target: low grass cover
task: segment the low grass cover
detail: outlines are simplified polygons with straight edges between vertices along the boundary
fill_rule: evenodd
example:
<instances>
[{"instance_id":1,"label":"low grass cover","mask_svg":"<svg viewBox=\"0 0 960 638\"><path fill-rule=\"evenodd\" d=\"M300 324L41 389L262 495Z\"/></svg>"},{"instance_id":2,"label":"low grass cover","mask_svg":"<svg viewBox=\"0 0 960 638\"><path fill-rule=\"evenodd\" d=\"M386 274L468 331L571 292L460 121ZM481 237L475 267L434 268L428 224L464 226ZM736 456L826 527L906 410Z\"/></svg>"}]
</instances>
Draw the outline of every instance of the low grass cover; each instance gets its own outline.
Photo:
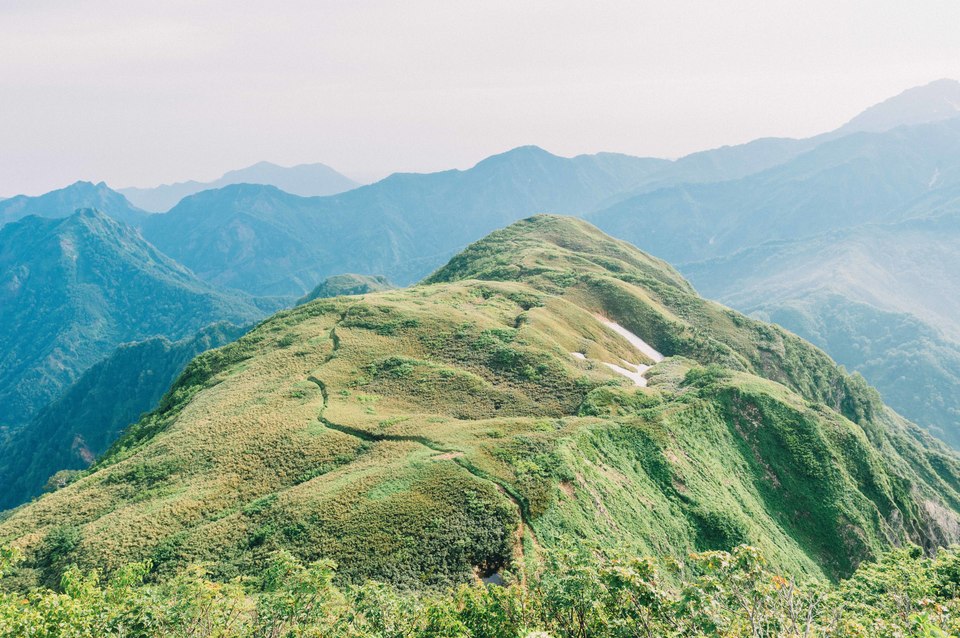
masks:
<instances>
[{"instance_id":1,"label":"low grass cover","mask_svg":"<svg viewBox=\"0 0 960 638\"><path fill-rule=\"evenodd\" d=\"M155 410L136 423L88 470L0 519L0 542L20 557L2 579L9 617L41 623L73 610L66 628L105 620L115 618L118 636L163 632L202 635L519 636L537 630L559 636L760 635L827 635L883 635L873 621L889 622L889 636L952 627L953 594L917 583L899 609L878 593L858 611L852 582L877 582L900 570L941 574L954 554L938 550L960 540L960 464L955 454L885 407L869 385L835 365L825 354L789 333L702 300L672 268L580 221L540 215L496 232L464 251L420 286L313 301L277 314L231 344L194 359ZM647 359L596 315L615 321L667 357L646 372L646 388L606 366ZM476 583L505 578L508 587L487 589Z\"/></svg>"}]
</instances>

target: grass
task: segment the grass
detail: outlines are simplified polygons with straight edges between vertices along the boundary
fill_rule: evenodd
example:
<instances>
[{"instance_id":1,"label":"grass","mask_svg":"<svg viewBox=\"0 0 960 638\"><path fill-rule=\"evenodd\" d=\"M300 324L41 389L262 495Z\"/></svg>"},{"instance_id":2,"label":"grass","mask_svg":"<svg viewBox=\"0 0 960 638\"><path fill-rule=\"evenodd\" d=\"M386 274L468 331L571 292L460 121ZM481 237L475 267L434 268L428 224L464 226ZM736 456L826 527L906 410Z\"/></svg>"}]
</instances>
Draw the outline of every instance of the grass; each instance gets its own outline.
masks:
<instances>
[{"instance_id":1,"label":"grass","mask_svg":"<svg viewBox=\"0 0 960 638\"><path fill-rule=\"evenodd\" d=\"M217 579L256 573L271 552L283 547L304 560L336 560L340 579L357 582L375 578L418 589L462 582L501 568L537 570L539 549L578 540L664 557L749 543L761 548L777 567L798 575L838 578L889 546L913 541L930 547L956 540L960 479L956 457L885 409L867 385L836 367L822 352L786 333L702 300L667 266L574 220L541 216L512 226L469 248L420 287L312 302L276 315L235 343L195 359L156 411L132 428L85 477L14 512L0 524L0 540L24 548L28 560L21 575L53 583L68 562L108 569L150 557L160 575L175 573L189 563L207 562ZM598 311L613 318L671 357L649 372L650 388L636 388L601 364L636 357L627 343L593 318Z\"/></svg>"}]
</instances>

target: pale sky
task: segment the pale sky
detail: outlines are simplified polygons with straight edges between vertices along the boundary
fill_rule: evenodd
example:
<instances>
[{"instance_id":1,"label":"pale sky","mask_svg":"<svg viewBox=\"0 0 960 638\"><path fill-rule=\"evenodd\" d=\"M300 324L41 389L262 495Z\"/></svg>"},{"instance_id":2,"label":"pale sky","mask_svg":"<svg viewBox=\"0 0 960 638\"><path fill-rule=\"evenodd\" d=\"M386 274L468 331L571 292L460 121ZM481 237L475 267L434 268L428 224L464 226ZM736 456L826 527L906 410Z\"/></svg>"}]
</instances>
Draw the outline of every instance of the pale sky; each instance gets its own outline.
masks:
<instances>
[{"instance_id":1,"label":"pale sky","mask_svg":"<svg viewBox=\"0 0 960 638\"><path fill-rule=\"evenodd\" d=\"M85 178L118 187L217 177L225 171L265 160L285 165L320 161L356 178L370 178L396 171L427 171L470 166L487 155L533 143L561 155L607 151L669 157L764 136L806 136L834 128L866 107L907 88L944 77L960 78L960 0L735 0L592 1L454 0L231 1L175 0L0 0L0 195L35 194Z\"/></svg>"}]
</instances>

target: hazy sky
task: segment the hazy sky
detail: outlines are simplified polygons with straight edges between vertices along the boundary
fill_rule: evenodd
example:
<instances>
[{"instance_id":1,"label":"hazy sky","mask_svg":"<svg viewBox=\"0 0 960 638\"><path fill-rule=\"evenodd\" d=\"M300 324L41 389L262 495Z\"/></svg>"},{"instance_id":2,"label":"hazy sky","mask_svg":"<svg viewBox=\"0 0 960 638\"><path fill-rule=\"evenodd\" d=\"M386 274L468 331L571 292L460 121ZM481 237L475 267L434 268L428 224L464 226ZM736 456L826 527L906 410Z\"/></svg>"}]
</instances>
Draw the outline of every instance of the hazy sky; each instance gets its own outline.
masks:
<instances>
[{"instance_id":1,"label":"hazy sky","mask_svg":"<svg viewBox=\"0 0 960 638\"><path fill-rule=\"evenodd\" d=\"M152 0L86 1L0 0L0 195L41 192L84 178L118 187L213 177L263 159L286 165L322 161L352 176L367 178L399 170L418 171L470 166L482 157L523 144L536 144L563 156L604 150L666 157L770 135L803 136L834 128L867 106L911 86L946 77L960 78L960 1L731 0L596 1L442 0L261 2Z\"/></svg>"}]
</instances>

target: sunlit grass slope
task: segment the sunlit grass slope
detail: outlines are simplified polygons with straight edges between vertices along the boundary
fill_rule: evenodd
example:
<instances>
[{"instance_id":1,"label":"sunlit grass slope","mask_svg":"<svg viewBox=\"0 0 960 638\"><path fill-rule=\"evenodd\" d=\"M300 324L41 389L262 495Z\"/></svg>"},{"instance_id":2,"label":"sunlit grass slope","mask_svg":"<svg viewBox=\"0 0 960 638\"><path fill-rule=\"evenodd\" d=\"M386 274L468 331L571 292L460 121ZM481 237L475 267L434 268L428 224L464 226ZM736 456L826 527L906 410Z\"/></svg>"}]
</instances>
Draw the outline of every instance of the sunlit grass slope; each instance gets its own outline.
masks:
<instances>
[{"instance_id":1,"label":"sunlit grass slope","mask_svg":"<svg viewBox=\"0 0 960 638\"><path fill-rule=\"evenodd\" d=\"M256 572L269 551L285 547L305 559L332 558L346 580L380 579L411 586L443 585L506 569L520 574L535 567L542 548L584 540L666 557L750 542L791 573L837 578L886 547L912 541L931 548L958 539L960 468L952 452L888 410L861 379L848 376L822 353L798 338L699 298L671 267L577 220L542 215L514 224L473 245L418 287L317 301L278 314L235 343L196 358L157 409L130 430L85 477L14 512L0 524L0 541L22 546L29 560L19 579L51 581L70 562L109 568L150 557L161 576L203 560L218 578ZM668 357L648 371L649 387L640 389L602 364L645 359L626 340L597 321L598 314L618 322Z\"/></svg>"}]
</instances>

